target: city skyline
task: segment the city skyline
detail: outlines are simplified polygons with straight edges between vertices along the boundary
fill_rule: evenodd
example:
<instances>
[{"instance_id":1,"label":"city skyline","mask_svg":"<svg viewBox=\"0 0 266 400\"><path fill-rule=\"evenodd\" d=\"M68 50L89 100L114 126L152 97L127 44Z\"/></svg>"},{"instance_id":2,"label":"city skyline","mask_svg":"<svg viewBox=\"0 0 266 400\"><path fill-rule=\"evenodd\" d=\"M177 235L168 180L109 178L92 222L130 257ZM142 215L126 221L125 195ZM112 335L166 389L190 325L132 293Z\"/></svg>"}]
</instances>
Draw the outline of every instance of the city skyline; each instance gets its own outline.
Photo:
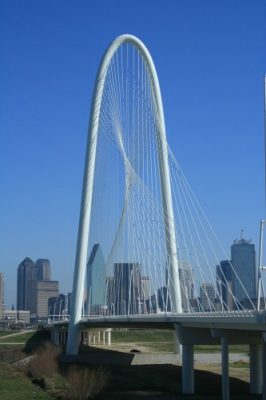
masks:
<instances>
[{"instance_id":1,"label":"city skyline","mask_svg":"<svg viewBox=\"0 0 266 400\"><path fill-rule=\"evenodd\" d=\"M114 262L112 275L106 275L106 265L100 244L93 245L87 266L87 292L84 297L84 309L85 315L95 315L130 314L156 312L171 311L171 301L169 294L168 272L166 267L165 285L161 287L150 288L150 276L141 275L146 268L137 262L121 263ZM231 246L231 260L222 260L216 267L215 281L202 281L199 287L196 287L194 274L190 265L185 261L179 261L179 273L183 312L199 311L232 310L244 307L250 309L257 305L257 269L255 263L255 245L245 239L242 232L240 239L233 242ZM0 313L7 315L13 312L27 311L32 319L42 319L52 315L58 317L69 314L71 293L65 294L59 292L59 281L51 281L51 264L49 259L37 259L35 263L27 256L17 267L17 307L11 310L4 307L4 276L0 271L0 298L1 302Z\"/></svg>"},{"instance_id":2,"label":"city skyline","mask_svg":"<svg viewBox=\"0 0 266 400\"><path fill-rule=\"evenodd\" d=\"M150 6L138 2L121 5L119 1L105 2L105 31L99 34L97 22L87 23L87 17L92 13L98 14L100 6L80 1L80 6L73 9L68 1L63 8L50 2L35 6L30 2L1 5L1 45L4 62L1 66L1 86L3 90L1 106L1 169L4 173L1 180L3 191L1 213L1 256L0 271L4 272L7 307L15 302L17 264L30 253L34 257L48 257L54 267L54 278L60 281L63 293L71 291L73 274L88 116L95 76L102 52L117 35L126 32L134 33L146 42L154 58L159 75L166 117L167 136L176 157L209 218L229 257L229 246L243 227L247 237L258 243L259 219L264 216L263 107L263 76L265 72L265 6L261 0L255 5L250 2L234 5L227 1L220 5L209 2L182 4L153 2L155 24L147 27L146 19ZM116 11L115 24L109 21ZM136 16L139 22L136 29ZM143 13L138 12L141 5Z\"/></svg>"}]
</instances>

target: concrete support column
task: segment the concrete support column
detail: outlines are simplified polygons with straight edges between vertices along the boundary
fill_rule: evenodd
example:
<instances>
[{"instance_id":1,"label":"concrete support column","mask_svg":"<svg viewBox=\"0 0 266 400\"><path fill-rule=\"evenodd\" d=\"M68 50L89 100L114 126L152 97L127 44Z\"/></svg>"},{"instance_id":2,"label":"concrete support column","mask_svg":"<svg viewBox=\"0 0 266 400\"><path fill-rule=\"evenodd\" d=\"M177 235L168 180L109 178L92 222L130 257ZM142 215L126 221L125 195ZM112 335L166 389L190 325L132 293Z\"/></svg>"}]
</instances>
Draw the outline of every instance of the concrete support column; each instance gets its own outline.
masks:
<instances>
[{"instance_id":1,"label":"concrete support column","mask_svg":"<svg viewBox=\"0 0 266 400\"><path fill-rule=\"evenodd\" d=\"M84 339L83 340L85 345L89 344L88 343L88 338L87 340L88 334L87 330L85 330L84 333Z\"/></svg>"},{"instance_id":2,"label":"concrete support column","mask_svg":"<svg viewBox=\"0 0 266 400\"><path fill-rule=\"evenodd\" d=\"M102 343L101 342L101 332L99 329L98 334L98 344Z\"/></svg>"},{"instance_id":3,"label":"concrete support column","mask_svg":"<svg viewBox=\"0 0 266 400\"><path fill-rule=\"evenodd\" d=\"M194 392L194 349L193 345L183 345L182 348L182 393L185 394L193 394Z\"/></svg>"},{"instance_id":4,"label":"concrete support column","mask_svg":"<svg viewBox=\"0 0 266 400\"><path fill-rule=\"evenodd\" d=\"M222 371L222 400L229 400L230 398L229 377L229 359L228 346L228 342L227 338L223 337L221 339L221 351Z\"/></svg>"},{"instance_id":5,"label":"concrete support column","mask_svg":"<svg viewBox=\"0 0 266 400\"><path fill-rule=\"evenodd\" d=\"M54 327L54 336L53 334L54 338L54 343L55 345L59 345L59 331L58 329Z\"/></svg>"},{"instance_id":6,"label":"concrete support column","mask_svg":"<svg viewBox=\"0 0 266 400\"><path fill-rule=\"evenodd\" d=\"M106 338L105 335L106 331L104 329L103 331L103 344L104 346L106 342Z\"/></svg>"},{"instance_id":7,"label":"concrete support column","mask_svg":"<svg viewBox=\"0 0 266 400\"><path fill-rule=\"evenodd\" d=\"M250 392L253 394L261 394L262 392L262 345L260 344L252 344L248 347L250 347Z\"/></svg>"},{"instance_id":8,"label":"concrete support column","mask_svg":"<svg viewBox=\"0 0 266 400\"><path fill-rule=\"evenodd\" d=\"M52 327L50 331L50 340L53 345L55 340L54 335L54 327Z\"/></svg>"},{"instance_id":9,"label":"concrete support column","mask_svg":"<svg viewBox=\"0 0 266 400\"><path fill-rule=\"evenodd\" d=\"M108 329L107 332L107 345L110 346L111 346L111 329Z\"/></svg>"},{"instance_id":10,"label":"concrete support column","mask_svg":"<svg viewBox=\"0 0 266 400\"><path fill-rule=\"evenodd\" d=\"M176 354L180 354L182 351L182 347L179 340L179 337L178 337L176 329L173 332L174 338L175 352Z\"/></svg>"}]
</instances>

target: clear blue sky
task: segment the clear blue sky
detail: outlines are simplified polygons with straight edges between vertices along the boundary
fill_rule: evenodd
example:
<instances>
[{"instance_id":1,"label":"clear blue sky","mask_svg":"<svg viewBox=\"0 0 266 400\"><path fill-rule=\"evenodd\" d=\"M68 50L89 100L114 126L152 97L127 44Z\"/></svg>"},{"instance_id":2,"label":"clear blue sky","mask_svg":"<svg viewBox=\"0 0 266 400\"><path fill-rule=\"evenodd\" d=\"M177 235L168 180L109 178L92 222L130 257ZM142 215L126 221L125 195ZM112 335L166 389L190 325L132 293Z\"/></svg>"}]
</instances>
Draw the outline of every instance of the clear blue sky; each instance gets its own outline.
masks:
<instances>
[{"instance_id":1,"label":"clear blue sky","mask_svg":"<svg viewBox=\"0 0 266 400\"><path fill-rule=\"evenodd\" d=\"M266 71L266 3L262 0L146 0L58 1L0 0L0 188L1 192L0 223L0 270L5 273L6 301L8 306L16 302L16 268L27 255L33 259L49 258L52 264L53 278L59 280L61 292L71 291L75 251L89 110L96 71L103 52L113 38L123 33L130 33L139 37L150 50L158 72L164 103L168 139L179 162L229 255L229 246L243 228L247 239L252 238L257 247L259 222L264 215L263 94L263 77Z\"/></svg>"}]
</instances>

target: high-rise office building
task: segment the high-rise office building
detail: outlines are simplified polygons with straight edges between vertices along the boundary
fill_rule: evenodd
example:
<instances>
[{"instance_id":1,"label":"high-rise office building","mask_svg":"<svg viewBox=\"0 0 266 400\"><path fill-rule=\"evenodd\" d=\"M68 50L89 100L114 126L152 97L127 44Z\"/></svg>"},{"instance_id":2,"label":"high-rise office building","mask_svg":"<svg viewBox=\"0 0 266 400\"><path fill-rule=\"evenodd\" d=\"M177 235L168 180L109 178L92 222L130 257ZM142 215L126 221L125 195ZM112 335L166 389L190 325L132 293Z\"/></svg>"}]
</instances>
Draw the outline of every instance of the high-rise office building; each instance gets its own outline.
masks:
<instances>
[{"instance_id":1,"label":"high-rise office building","mask_svg":"<svg viewBox=\"0 0 266 400\"><path fill-rule=\"evenodd\" d=\"M49 280L51 281L37 281L36 286L36 301L37 307L36 314L38 319L43 319L48 317L49 313L49 309L48 302L50 298L57 297L58 299L58 281L53 281Z\"/></svg>"},{"instance_id":2,"label":"high-rise office building","mask_svg":"<svg viewBox=\"0 0 266 400\"><path fill-rule=\"evenodd\" d=\"M182 307L183 311L188 311L192 298L193 300L194 294L194 287L192 271L191 267L188 262L182 261L180 262L179 271L179 275L181 294Z\"/></svg>"},{"instance_id":3,"label":"high-rise office building","mask_svg":"<svg viewBox=\"0 0 266 400\"><path fill-rule=\"evenodd\" d=\"M255 245L248 241L243 238L239 239L241 240L236 240L231 247L231 258L234 271L232 274L232 286L233 294L236 299L240 303L246 308L254 308L249 298L254 302L256 302L257 292L257 275L256 262Z\"/></svg>"},{"instance_id":4,"label":"high-rise office building","mask_svg":"<svg viewBox=\"0 0 266 400\"><path fill-rule=\"evenodd\" d=\"M47 259L38 259L35 264L37 271L37 280L40 281L47 281L51 280L51 270L50 261Z\"/></svg>"},{"instance_id":5,"label":"high-rise office building","mask_svg":"<svg viewBox=\"0 0 266 400\"><path fill-rule=\"evenodd\" d=\"M232 285L232 266L231 261L227 260L222 260L218 266L217 264L216 271L216 284L217 294L222 303L221 305L222 309L228 310L232 310L233 308Z\"/></svg>"},{"instance_id":6,"label":"high-rise office building","mask_svg":"<svg viewBox=\"0 0 266 400\"><path fill-rule=\"evenodd\" d=\"M25 310L30 311L30 315L36 315L37 308L36 299L36 284L37 280L35 264L28 256L19 265L17 271L17 310Z\"/></svg>"},{"instance_id":7,"label":"high-rise office building","mask_svg":"<svg viewBox=\"0 0 266 400\"><path fill-rule=\"evenodd\" d=\"M0 319L4 318L3 317L4 305L4 276L2 272L0 272Z\"/></svg>"},{"instance_id":8,"label":"high-rise office building","mask_svg":"<svg viewBox=\"0 0 266 400\"><path fill-rule=\"evenodd\" d=\"M72 296L72 292L68 292L66 300L66 307L67 313L69 316L71 312Z\"/></svg>"},{"instance_id":9,"label":"high-rise office building","mask_svg":"<svg viewBox=\"0 0 266 400\"><path fill-rule=\"evenodd\" d=\"M151 295L151 285L150 281L149 276L141 276L141 283L143 298L144 304L144 308L143 313L145 310L146 301L148 301Z\"/></svg>"},{"instance_id":10,"label":"high-rise office building","mask_svg":"<svg viewBox=\"0 0 266 400\"><path fill-rule=\"evenodd\" d=\"M101 247L99 244L95 244L92 249L87 266L87 311L88 315L92 313L93 314L97 314L101 312L101 308L105 305L106 273L105 268L105 262Z\"/></svg>"},{"instance_id":11,"label":"high-rise office building","mask_svg":"<svg viewBox=\"0 0 266 400\"><path fill-rule=\"evenodd\" d=\"M107 276L106 279L106 291L105 289L106 296L106 300L107 312L109 315L113 315L115 310L114 309L114 298L115 300L114 291L114 277L112 276Z\"/></svg>"},{"instance_id":12,"label":"high-rise office building","mask_svg":"<svg viewBox=\"0 0 266 400\"><path fill-rule=\"evenodd\" d=\"M163 312L167 311L171 311L171 305L170 294L168 289L165 285L164 287L160 287L157 291L157 300L156 298L152 298L151 300L152 308L153 312L157 312L159 311Z\"/></svg>"},{"instance_id":13,"label":"high-rise office building","mask_svg":"<svg viewBox=\"0 0 266 400\"><path fill-rule=\"evenodd\" d=\"M143 301L143 292L141 284L141 274L140 265L137 263L114 263L114 292L115 296L114 301L115 314L117 315L140 314L141 312Z\"/></svg>"},{"instance_id":14,"label":"high-rise office building","mask_svg":"<svg viewBox=\"0 0 266 400\"><path fill-rule=\"evenodd\" d=\"M58 281L51 281L51 270L50 261L47 259L38 259L35 264L31 259L27 257L19 265L17 271L17 310L26 310L30 312L31 318L46 318L48 315L48 299L51 297L58 297Z\"/></svg>"},{"instance_id":15,"label":"high-rise office building","mask_svg":"<svg viewBox=\"0 0 266 400\"><path fill-rule=\"evenodd\" d=\"M200 287L200 301L203 311L214 311L215 309L215 291L214 286L210 283L202 283L202 284Z\"/></svg>"}]
</instances>

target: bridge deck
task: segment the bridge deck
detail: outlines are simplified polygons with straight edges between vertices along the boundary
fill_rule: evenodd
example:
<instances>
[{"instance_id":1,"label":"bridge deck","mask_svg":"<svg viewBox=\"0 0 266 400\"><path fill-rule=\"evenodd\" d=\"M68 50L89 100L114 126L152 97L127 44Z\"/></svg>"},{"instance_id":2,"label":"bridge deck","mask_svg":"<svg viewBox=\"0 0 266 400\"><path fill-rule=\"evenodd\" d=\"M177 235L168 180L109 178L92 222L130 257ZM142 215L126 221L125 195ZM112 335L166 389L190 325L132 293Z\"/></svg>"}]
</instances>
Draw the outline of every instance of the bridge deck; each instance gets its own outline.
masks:
<instances>
[{"instance_id":1,"label":"bridge deck","mask_svg":"<svg viewBox=\"0 0 266 400\"><path fill-rule=\"evenodd\" d=\"M266 311L240 311L232 312L214 313L173 314L169 313L162 314L140 315L118 316L93 316L81 319L79 323L81 329L98 328L132 327L147 328L173 329L175 324L180 325L183 327L200 328L241 330L262 332L266 330ZM68 326L68 320L64 320L60 321L56 321L51 323L53 325Z\"/></svg>"}]
</instances>

